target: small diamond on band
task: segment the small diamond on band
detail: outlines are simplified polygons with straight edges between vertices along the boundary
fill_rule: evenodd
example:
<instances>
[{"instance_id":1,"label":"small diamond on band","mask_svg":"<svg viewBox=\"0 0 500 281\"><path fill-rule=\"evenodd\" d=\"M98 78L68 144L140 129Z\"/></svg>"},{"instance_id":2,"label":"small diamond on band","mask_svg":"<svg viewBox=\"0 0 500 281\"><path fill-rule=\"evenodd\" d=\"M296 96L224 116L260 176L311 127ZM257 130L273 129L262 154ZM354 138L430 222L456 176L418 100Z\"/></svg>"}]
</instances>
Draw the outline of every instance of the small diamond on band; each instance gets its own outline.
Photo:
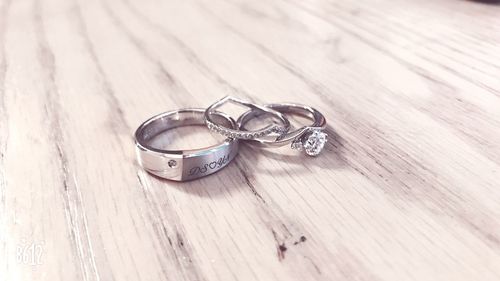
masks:
<instances>
[{"instance_id":1,"label":"small diamond on band","mask_svg":"<svg viewBox=\"0 0 500 281\"><path fill-rule=\"evenodd\" d=\"M176 165L177 167L177 162L175 160L171 160L169 161L168 162L168 166L171 168L175 167Z\"/></svg>"}]
</instances>

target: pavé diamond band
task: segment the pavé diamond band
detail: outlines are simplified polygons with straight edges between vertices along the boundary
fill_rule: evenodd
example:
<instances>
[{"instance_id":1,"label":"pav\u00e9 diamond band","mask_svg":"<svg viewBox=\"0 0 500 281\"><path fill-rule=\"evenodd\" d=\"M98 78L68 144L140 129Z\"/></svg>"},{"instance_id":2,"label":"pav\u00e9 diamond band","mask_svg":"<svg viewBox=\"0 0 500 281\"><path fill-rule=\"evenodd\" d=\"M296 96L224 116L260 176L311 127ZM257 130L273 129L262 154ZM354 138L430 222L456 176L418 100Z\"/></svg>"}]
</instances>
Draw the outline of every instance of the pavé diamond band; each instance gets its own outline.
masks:
<instances>
[{"instance_id":1,"label":"pav\u00e9 diamond band","mask_svg":"<svg viewBox=\"0 0 500 281\"><path fill-rule=\"evenodd\" d=\"M281 113L274 110L268 107L266 107L249 102L230 96L225 96L208 107L205 111L205 119L207 127L211 130L218 133L232 138L249 140L273 134L277 135L275 139L287 132L289 130L290 126L289 120ZM242 131L238 129L230 128L213 120L213 112L219 107L228 102L230 102L248 107L250 108L252 112L260 112L268 114L280 121L280 124L277 123L273 123L261 129L250 131Z\"/></svg>"},{"instance_id":2,"label":"pav\u00e9 diamond band","mask_svg":"<svg viewBox=\"0 0 500 281\"><path fill-rule=\"evenodd\" d=\"M324 131L326 124L326 120L322 114L314 108L308 106L297 104L284 103L280 104L269 104L264 106L287 115L291 114L295 115L299 115L313 120L313 124L306 126L300 128L282 135L278 139L274 139L267 137L259 137L248 141L268 146L282 146L291 144L292 149L304 150L307 155L314 156L319 155L327 141L327 135ZM240 130L244 130L246 124L252 119L264 114L266 113L262 111L249 110L241 115L237 121Z\"/></svg>"},{"instance_id":3,"label":"pav\u00e9 diamond band","mask_svg":"<svg viewBox=\"0 0 500 281\"><path fill-rule=\"evenodd\" d=\"M216 172L225 167L238 154L238 139L228 138L222 143L209 147L199 149L179 150L166 150L154 148L150 144L151 140L163 132L177 127L195 125L204 125L204 115L205 109L181 109L160 114L153 117L144 122L136 131L135 136L137 155L140 164L147 172L166 179L178 181L186 181L202 177ZM234 129L237 129L237 125L231 117L219 112L212 112L212 118L217 119L217 122Z\"/></svg>"}]
</instances>

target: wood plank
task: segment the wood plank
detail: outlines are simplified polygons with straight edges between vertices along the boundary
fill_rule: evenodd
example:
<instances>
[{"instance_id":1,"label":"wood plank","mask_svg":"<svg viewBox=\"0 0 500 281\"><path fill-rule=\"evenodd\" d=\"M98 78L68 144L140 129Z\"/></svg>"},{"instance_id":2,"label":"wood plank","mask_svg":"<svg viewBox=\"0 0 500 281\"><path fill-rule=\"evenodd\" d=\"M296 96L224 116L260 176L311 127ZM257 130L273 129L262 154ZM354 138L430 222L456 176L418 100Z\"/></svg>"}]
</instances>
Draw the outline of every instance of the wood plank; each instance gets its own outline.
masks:
<instances>
[{"instance_id":1,"label":"wood plank","mask_svg":"<svg viewBox=\"0 0 500 281\"><path fill-rule=\"evenodd\" d=\"M265 2L241 0L140 1L128 0L28 0L24 1L0 0L0 278L6 280L497 280L500 276L500 68L499 6L469 1L444 0L417 2L406 0L316 1L274 0ZM322 155L312 159L285 148L265 150L243 144L237 158L225 169L201 180L179 183L154 178L139 167L134 151L133 132L142 121L157 113L184 107L205 107L227 93L261 103L294 102L314 106L326 115L330 139ZM203 127L178 132L187 135L175 144L197 145L212 140L202 139ZM32 250L37 254L20 261L18 253Z\"/></svg>"}]
</instances>

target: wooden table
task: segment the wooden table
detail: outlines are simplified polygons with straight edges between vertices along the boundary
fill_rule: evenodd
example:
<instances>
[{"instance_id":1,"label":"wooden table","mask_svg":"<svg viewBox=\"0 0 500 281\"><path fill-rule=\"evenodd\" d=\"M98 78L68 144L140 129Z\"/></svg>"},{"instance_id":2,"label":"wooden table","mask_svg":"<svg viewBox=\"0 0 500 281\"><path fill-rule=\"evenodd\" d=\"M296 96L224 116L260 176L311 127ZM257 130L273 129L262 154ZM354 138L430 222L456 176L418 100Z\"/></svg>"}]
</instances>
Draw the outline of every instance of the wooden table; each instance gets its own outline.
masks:
<instances>
[{"instance_id":1,"label":"wooden table","mask_svg":"<svg viewBox=\"0 0 500 281\"><path fill-rule=\"evenodd\" d=\"M462 0L276 0L262 1L240 0L0 0L0 280L235 280L500 280L500 6ZM287 149L263 150L243 144L236 160L216 175L181 184L152 177L140 168L134 154L133 131L143 120L157 113L184 107L203 107L228 94L262 103L287 101L311 105L326 114L330 139L322 155L313 159Z\"/></svg>"}]
</instances>

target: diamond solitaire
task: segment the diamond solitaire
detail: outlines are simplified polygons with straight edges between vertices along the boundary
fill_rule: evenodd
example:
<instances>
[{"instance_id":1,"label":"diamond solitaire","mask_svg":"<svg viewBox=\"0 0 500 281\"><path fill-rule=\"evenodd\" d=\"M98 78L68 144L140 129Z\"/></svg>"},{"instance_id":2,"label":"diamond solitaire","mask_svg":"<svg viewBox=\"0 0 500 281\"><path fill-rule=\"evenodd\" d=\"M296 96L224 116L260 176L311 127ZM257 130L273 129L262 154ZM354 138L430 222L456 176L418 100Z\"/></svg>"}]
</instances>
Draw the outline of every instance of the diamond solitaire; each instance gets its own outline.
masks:
<instances>
[{"instance_id":1,"label":"diamond solitaire","mask_svg":"<svg viewBox=\"0 0 500 281\"><path fill-rule=\"evenodd\" d=\"M293 149L300 150L298 151L304 150L308 156L315 156L319 155L327 141L328 135L321 130L313 130L313 131L302 136L298 138L292 142L291 147Z\"/></svg>"}]
</instances>

